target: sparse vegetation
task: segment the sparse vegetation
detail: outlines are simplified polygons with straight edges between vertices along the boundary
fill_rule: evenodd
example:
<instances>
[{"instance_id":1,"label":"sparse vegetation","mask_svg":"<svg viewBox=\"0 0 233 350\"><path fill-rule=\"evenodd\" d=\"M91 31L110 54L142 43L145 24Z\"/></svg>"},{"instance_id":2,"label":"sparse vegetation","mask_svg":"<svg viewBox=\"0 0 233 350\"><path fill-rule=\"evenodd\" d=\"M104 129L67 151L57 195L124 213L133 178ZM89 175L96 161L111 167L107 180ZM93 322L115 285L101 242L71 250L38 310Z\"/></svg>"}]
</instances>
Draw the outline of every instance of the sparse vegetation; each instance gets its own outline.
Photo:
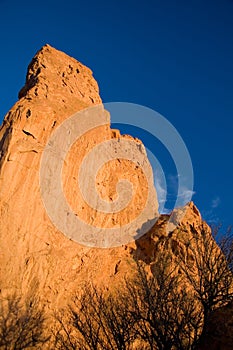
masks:
<instances>
[{"instance_id":1,"label":"sparse vegetation","mask_svg":"<svg viewBox=\"0 0 233 350\"><path fill-rule=\"evenodd\" d=\"M0 299L0 349L5 350L18 350L25 349L38 348L43 345L48 341L48 337L44 336L44 320L43 310L38 310L36 302L32 303L23 302L21 298L15 295L14 295L3 298Z\"/></svg>"},{"instance_id":2,"label":"sparse vegetation","mask_svg":"<svg viewBox=\"0 0 233 350\"><path fill-rule=\"evenodd\" d=\"M201 233L194 233L192 240L188 247L191 258L188 262L181 258L180 265L183 273L194 290L195 294L195 299L199 300L202 306L204 319L203 326L203 332L205 332L210 314L216 309L228 304L229 302L233 300L233 276L232 271L233 255L232 236L229 230L226 235L219 236L219 245L216 245L216 240L219 230L218 226L212 230L213 236L208 230L202 229Z\"/></svg>"},{"instance_id":3,"label":"sparse vegetation","mask_svg":"<svg viewBox=\"0 0 233 350\"><path fill-rule=\"evenodd\" d=\"M220 237L218 247L210 232L204 228L201 232L193 232L192 240L187 243L186 253L172 255L165 249L157 254L155 260L149 264L142 262L135 262L135 273L128 278L117 289L101 289L86 283L81 293L77 293L71 301L68 307L55 315L55 325L52 340L45 336L44 327L44 312L36 307L36 303L27 303L15 296L0 299L0 349L9 350L31 349L35 348L40 349L76 350L80 349L87 350L150 350L154 349L165 350L191 350L198 349L200 341L205 334L209 319L213 312L233 301L233 276L232 272L233 256L233 241L231 231ZM219 231L217 227L214 231L214 239Z\"/></svg>"},{"instance_id":4,"label":"sparse vegetation","mask_svg":"<svg viewBox=\"0 0 233 350\"><path fill-rule=\"evenodd\" d=\"M167 253L158 254L155 261L149 267L144 263L137 263L134 277L125 281L125 285L118 289L111 292L104 292L90 285L86 285L81 295L76 295L72 303L66 311L70 322L64 322L62 317L57 318L60 327L57 338L60 349L113 349L152 349L167 350L171 349L188 350L198 349L199 341L207 326L209 316L213 311L230 302L233 298L232 288L233 284L232 267L232 237L229 233L221 238L217 247L210 232L205 230L203 225L202 233L194 233L192 242L188 242L187 256L181 255L174 258Z\"/></svg>"}]
</instances>

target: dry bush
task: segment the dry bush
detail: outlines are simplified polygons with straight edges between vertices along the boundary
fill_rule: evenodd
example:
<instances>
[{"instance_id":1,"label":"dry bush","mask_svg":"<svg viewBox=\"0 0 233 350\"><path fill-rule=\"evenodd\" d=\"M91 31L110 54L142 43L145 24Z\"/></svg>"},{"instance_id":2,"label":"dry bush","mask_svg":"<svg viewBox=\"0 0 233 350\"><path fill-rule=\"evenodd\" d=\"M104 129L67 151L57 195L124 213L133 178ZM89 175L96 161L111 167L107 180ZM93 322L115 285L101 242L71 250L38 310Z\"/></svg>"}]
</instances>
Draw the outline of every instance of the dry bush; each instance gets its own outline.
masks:
<instances>
[{"instance_id":1,"label":"dry bush","mask_svg":"<svg viewBox=\"0 0 233 350\"><path fill-rule=\"evenodd\" d=\"M48 341L48 337L44 336L44 320L43 310L40 311L37 307L37 303L35 301L34 303L30 302L29 304L23 302L21 298L20 298L15 295L4 298L0 298L0 349L7 350L16 350L33 348L34 347L39 348L43 346Z\"/></svg>"},{"instance_id":2,"label":"dry bush","mask_svg":"<svg viewBox=\"0 0 233 350\"><path fill-rule=\"evenodd\" d=\"M204 323L204 329L208 321L208 318L211 312L216 309L226 305L233 300L233 275L231 270L233 253L232 246L232 237L227 234L226 235L222 235L219 241L219 246L216 242L217 233L220 232L218 228L212 233L203 227L201 234L197 232L189 243L188 250L192 258L188 264L181 258L179 262L181 268L187 280L194 290L195 292L195 298L199 300L203 307Z\"/></svg>"},{"instance_id":3,"label":"dry bush","mask_svg":"<svg viewBox=\"0 0 233 350\"><path fill-rule=\"evenodd\" d=\"M164 251L157 254L155 261L149 265L137 262L135 266L135 274L125 281L124 285L109 292L104 292L94 286L86 285L81 294L77 294L68 308L56 318L60 328L55 336L57 349L112 350L140 350L144 349L175 350L193 350L198 348L200 339L205 332L210 313L214 310L228 304L233 299L232 288L233 278L231 269L232 259L232 236L223 236L218 247L210 232L203 226L202 232L193 232L193 239L187 243L187 251L188 257L184 254L171 257L169 251Z\"/></svg>"}]
</instances>

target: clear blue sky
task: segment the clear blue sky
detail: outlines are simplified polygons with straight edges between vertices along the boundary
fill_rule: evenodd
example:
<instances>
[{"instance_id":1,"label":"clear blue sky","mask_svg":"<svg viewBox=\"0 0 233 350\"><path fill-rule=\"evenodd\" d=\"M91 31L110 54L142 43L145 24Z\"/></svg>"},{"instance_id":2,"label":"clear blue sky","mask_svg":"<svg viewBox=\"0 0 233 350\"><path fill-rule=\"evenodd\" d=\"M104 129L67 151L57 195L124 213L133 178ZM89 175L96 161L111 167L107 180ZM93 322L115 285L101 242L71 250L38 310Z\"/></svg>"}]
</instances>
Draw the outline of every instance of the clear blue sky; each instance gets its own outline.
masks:
<instances>
[{"instance_id":1,"label":"clear blue sky","mask_svg":"<svg viewBox=\"0 0 233 350\"><path fill-rule=\"evenodd\" d=\"M219 220L227 224L233 224L233 186L232 182L233 164L233 0L193 0L187 1L162 0L74 1L45 0L35 1L14 1L0 0L0 21L1 55L0 74L1 78L0 91L0 120L17 99L18 92L24 83L27 65L37 50L43 45L47 43L73 56L91 68L99 84L103 102L118 101L131 102L147 106L157 111L167 118L177 129L186 143L192 159L195 178L195 194L193 199L207 221Z\"/></svg>"}]
</instances>

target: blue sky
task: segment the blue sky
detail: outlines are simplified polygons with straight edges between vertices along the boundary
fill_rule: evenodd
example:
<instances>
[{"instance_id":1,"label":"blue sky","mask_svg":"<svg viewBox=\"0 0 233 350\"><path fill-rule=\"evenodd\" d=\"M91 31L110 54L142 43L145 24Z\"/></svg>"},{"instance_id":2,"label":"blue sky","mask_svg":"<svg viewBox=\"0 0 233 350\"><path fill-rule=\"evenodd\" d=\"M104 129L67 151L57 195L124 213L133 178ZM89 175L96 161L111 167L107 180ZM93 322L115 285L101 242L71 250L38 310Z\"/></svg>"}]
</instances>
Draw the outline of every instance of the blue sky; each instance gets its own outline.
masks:
<instances>
[{"instance_id":1,"label":"blue sky","mask_svg":"<svg viewBox=\"0 0 233 350\"><path fill-rule=\"evenodd\" d=\"M52 0L35 2L26 0L21 2L0 0L0 21L1 55L0 74L1 78L0 91L0 120L17 99L18 92L24 83L27 65L37 50L46 42L76 58L91 68L99 84L101 95L104 102L119 101L137 103L151 108L159 112L175 126L184 140L190 153L194 170L195 192L193 199L207 221L221 221L226 224L233 224L232 188L233 158L233 0L192 0L188 1L160 0L133 1L129 0L107 1L56 1ZM163 149L158 147L158 158L161 163L169 164ZM168 166L166 177L170 178L171 188L175 178L173 170Z\"/></svg>"}]
</instances>

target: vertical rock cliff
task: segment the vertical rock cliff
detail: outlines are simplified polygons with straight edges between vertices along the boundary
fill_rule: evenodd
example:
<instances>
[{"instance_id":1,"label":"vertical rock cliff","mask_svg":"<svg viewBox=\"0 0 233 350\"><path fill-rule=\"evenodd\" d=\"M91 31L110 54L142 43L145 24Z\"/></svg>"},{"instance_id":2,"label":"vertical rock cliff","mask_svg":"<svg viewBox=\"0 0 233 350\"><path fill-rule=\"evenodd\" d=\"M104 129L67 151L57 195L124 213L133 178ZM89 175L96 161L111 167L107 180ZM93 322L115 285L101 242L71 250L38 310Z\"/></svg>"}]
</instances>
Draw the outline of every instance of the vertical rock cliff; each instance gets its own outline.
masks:
<instances>
[{"instance_id":1,"label":"vertical rock cliff","mask_svg":"<svg viewBox=\"0 0 233 350\"><path fill-rule=\"evenodd\" d=\"M171 230L167 230L169 215L163 215L158 218L158 205L155 189L151 188L153 195L149 203L151 217L145 217L145 222L157 217L157 222L144 236L135 241L109 249L93 248L80 244L65 236L53 223L49 217L42 200L40 185L40 170L42 155L51 136L69 117L78 112L101 104L98 87L90 69L74 59L46 44L35 56L29 66L25 85L19 93L19 99L5 117L0 130L0 222L0 289L2 296L18 294L28 299L37 297L47 309L53 310L63 306L68 298L87 281L93 281L98 284L104 284L106 288L116 285L130 273L132 264L136 260L141 260L153 270L153 262L158 251L169 250L174 257L182 253L187 255L187 247L193 236L202 234L203 227L209 233L209 228L203 221L199 212L193 203L187 204L185 208L174 210L173 219L184 213L181 222ZM149 185L139 166L130 164L127 160L118 159L113 162L109 161L98 172L95 185L101 198L110 203L117 197L116 186L119 179L129 180L135 189L132 199L119 214L101 215L90 209L77 189L77 173L82 161L90 150L100 143L111 140L133 140L128 136L123 136L116 130L111 130L109 117L106 111L106 122L86 133L72 146L68 155L64 160L63 175L64 192L74 212L89 224L93 224L98 227L118 227L134 220L147 201L148 185L153 186L153 176L149 175ZM148 161L143 145L139 140L134 139L136 146L141 152L142 163ZM83 124L88 123L88 118L83 120ZM90 164L95 165L95 158ZM54 199L54 209L57 203Z\"/></svg>"},{"instance_id":2,"label":"vertical rock cliff","mask_svg":"<svg viewBox=\"0 0 233 350\"><path fill-rule=\"evenodd\" d=\"M156 257L161 257L169 252L169 268L179 277L179 291L183 286L190 294L196 293L195 286L199 274L201 288L206 288L205 293L209 293L202 273L206 263L213 267L206 279L218 276L218 270L224 269L225 259L211 235L210 229L204 221L195 205L191 201L183 208L175 209L171 215L159 215L156 191L153 184L153 175L143 144L138 140L110 128L110 116L103 108L97 83L93 77L91 70L76 60L46 44L34 57L28 68L25 85L19 92L19 99L5 117L0 131L0 296L3 303L9 295L14 300L18 296L27 301L30 310L32 304L36 299L37 306L44 308L45 314L50 323L54 323L54 312L66 306L72 296L88 282L105 287L105 292L115 288L118 292L122 281L126 281L134 275L137 260L143 263L147 275L156 274ZM232 304L227 305L224 300L220 303L221 307L210 318L200 345L202 349L207 348L210 341L212 348L231 349ZM88 225L70 235L62 229L71 228L69 219L72 215L75 220L77 216ZM105 229L110 230L118 229L115 242L98 236ZM75 237L87 237L86 227L97 227L95 234L89 233L89 244L80 244L86 241ZM132 231L130 239L121 239L121 229L125 225ZM213 335L226 314L228 318L221 330L219 338ZM101 115L102 122L86 129L92 122L92 113L94 109L97 120ZM77 114L81 117L78 124L65 124ZM63 194L69 204L63 208L58 205ZM79 138L73 142L72 134L80 130L84 130ZM105 146L91 158L90 154L93 149L98 151L101 144ZM81 185L88 194L87 199L78 186L81 178ZM116 156L117 152L124 150L128 157ZM58 131L65 125L64 131L57 140ZM136 220L146 206L147 210L140 218L141 222ZM57 188L57 182L62 184L62 195ZM54 170L58 169L58 178L54 178ZM95 169L93 180L89 169ZM187 274L187 265L193 280ZM120 180L128 186L122 188ZM145 235L139 235L143 228ZM110 142L113 147L110 152L109 146ZM62 159L62 167L57 165ZM202 262L198 271L198 261ZM227 267L226 276L230 279ZM128 194L132 195L127 203ZM194 301L200 300L200 294ZM90 206L89 199L95 206ZM209 252L207 259L204 252ZM50 204L45 206L48 198ZM106 155L107 161L102 163Z\"/></svg>"},{"instance_id":3,"label":"vertical rock cliff","mask_svg":"<svg viewBox=\"0 0 233 350\"><path fill-rule=\"evenodd\" d=\"M109 249L88 248L69 239L53 225L46 211L41 198L39 173L42 153L52 133L68 118L75 113L89 107L101 104L98 87L90 69L74 59L46 44L34 57L28 68L25 86L19 91L19 99L4 119L0 134L1 159L0 164L0 211L1 218L0 237L0 288L3 294L18 293L28 297L39 295L41 300L48 304L61 302L85 280L92 279L102 283L116 278L116 266L122 265L117 270L127 271L126 262L130 252L127 246ZM71 204L84 221L102 226L118 226L135 217L145 202L147 185L139 166L129 167L127 161L108 162L101 170L96 180L96 185L103 199L111 201L116 195L116 183L122 176L129 179L136 188L135 196L127 208L118 215L112 214L107 220L90 211L82 197L76 190L77 164L95 145L107 140L131 139L127 136L123 137L117 130L111 130L109 116L107 122L85 134L72 149L65 164L64 191ZM155 191L151 205L155 216L158 212L158 204ZM134 140L142 152L142 158L146 160L146 154L139 140ZM153 183L153 177L149 180Z\"/></svg>"}]
</instances>

